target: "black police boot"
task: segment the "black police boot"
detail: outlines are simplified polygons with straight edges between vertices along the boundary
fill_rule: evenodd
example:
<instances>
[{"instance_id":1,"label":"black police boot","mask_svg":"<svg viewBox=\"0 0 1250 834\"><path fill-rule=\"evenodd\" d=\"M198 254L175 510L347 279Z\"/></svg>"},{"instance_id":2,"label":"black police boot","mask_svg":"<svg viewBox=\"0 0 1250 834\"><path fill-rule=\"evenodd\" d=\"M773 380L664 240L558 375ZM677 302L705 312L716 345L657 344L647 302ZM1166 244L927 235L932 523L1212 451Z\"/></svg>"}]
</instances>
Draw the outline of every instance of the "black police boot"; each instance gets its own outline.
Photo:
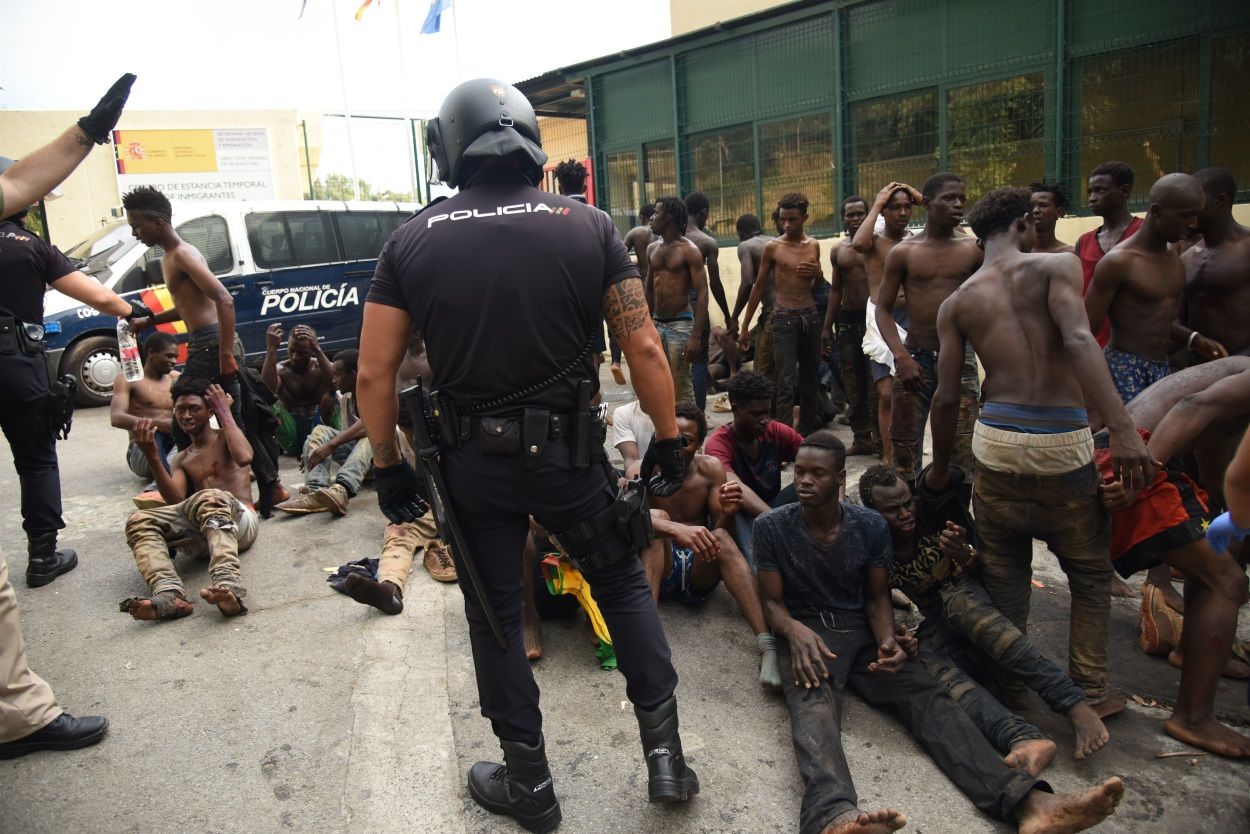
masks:
<instances>
[{"instance_id":1,"label":"black police boot","mask_svg":"<svg viewBox=\"0 0 1250 834\"><path fill-rule=\"evenodd\" d=\"M12 759L40 750L66 750L77 749L95 744L103 738L108 728L108 720L99 716L86 716L77 718L67 713L62 713L48 725L22 738L0 744L0 760Z\"/></svg>"},{"instance_id":2,"label":"black police boot","mask_svg":"<svg viewBox=\"0 0 1250 834\"><path fill-rule=\"evenodd\" d=\"M635 706L649 778L648 785L649 801L654 802L683 802L699 792L699 783L695 772L686 765L679 736L676 697L672 696L656 708L646 711Z\"/></svg>"},{"instance_id":3,"label":"black police boot","mask_svg":"<svg viewBox=\"0 0 1250 834\"><path fill-rule=\"evenodd\" d=\"M69 548L58 550L56 546L57 532L36 535L28 535L28 564L26 579L28 587L39 587L49 584L59 576L72 570L78 565L78 559L75 551Z\"/></svg>"},{"instance_id":4,"label":"black police boot","mask_svg":"<svg viewBox=\"0 0 1250 834\"><path fill-rule=\"evenodd\" d=\"M468 791L473 800L490 812L512 817L525 829L532 832L550 832L559 825L562 815L553 787L553 782L546 759L542 736L534 747L520 742L500 740L506 763L476 762L468 774Z\"/></svg>"}]
</instances>

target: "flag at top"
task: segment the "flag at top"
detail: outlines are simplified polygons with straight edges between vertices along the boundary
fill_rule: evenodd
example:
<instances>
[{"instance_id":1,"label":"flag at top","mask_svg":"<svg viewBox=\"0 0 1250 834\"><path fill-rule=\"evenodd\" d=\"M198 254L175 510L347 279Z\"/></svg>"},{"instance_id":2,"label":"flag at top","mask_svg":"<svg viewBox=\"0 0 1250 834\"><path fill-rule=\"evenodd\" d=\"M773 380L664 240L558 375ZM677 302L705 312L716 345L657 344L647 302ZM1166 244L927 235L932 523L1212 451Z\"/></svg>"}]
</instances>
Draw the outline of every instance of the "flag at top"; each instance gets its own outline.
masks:
<instances>
[{"instance_id":1,"label":"flag at top","mask_svg":"<svg viewBox=\"0 0 1250 834\"><path fill-rule=\"evenodd\" d=\"M427 17L421 29L421 34L431 34L440 32L441 17L442 13L449 10L452 5L452 0L432 0Z\"/></svg>"}]
</instances>

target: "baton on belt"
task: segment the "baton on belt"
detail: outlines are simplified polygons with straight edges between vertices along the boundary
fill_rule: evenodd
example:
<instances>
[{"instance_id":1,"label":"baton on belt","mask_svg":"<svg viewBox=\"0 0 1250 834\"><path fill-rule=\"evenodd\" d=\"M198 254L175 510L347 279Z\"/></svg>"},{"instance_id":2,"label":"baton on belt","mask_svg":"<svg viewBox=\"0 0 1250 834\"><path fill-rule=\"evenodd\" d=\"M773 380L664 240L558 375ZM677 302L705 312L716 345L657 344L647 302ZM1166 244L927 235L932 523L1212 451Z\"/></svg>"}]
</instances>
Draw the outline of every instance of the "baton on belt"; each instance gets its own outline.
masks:
<instances>
[{"instance_id":1,"label":"baton on belt","mask_svg":"<svg viewBox=\"0 0 1250 834\"><path fill-rule=\"evenodd\" d=\"M473 557L467 546L454 512L440 466L440 447L432 441L427 424L426 401L422 387L420 382L399 394L410 414L416 446L416 470L425 482L437 525L451 545L452 555L459 575L466 576L501 649L508 650L509 643L490 600L486 593Z\"/></svg>"}]
</instances>

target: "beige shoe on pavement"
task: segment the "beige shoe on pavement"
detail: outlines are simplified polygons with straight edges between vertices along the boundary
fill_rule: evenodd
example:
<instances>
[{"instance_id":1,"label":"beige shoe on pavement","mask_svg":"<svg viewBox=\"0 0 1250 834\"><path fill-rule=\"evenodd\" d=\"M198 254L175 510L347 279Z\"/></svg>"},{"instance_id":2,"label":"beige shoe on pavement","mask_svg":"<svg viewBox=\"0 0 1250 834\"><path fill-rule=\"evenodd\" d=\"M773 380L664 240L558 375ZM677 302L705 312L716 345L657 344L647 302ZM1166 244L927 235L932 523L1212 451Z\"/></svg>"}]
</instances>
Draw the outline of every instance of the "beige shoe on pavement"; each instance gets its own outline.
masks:
<instances>
[{"instance_id":1,"label":"beige shoe on pavement","mask_svg":"<svg viewBox=\"0 0 1250 834\"><path fill-rule=\"evenodd\" d=\"M324 509L332 512L339 516L345 516L348 511L350 497L345 487L341 484L335 483L329 487L316 490L310 496L321 505Z\"/></svg>"},{"instance_id":2,"label":"beige shoe on pavement","mask_svg":"<svg viewBox=\"0 0 1250 834\"><path fill-rule=\"evenodd\" d=\"M135 506L141 510L165 506L166 502L158 491L145 491L134 496L132 500Z\"/></svg>"},{"instance_id":3,"label":"beige shoe on pavement","mask_svg":"<svg viewBox=\"0 0 1250 834\"><path fill-rule=\"evenodd\" d=\"M450 583L457 581L458 577L449 547L440 541L432 540L425 546L424 561L424 567L435 581Z\"/></svg>"}]
</instances>

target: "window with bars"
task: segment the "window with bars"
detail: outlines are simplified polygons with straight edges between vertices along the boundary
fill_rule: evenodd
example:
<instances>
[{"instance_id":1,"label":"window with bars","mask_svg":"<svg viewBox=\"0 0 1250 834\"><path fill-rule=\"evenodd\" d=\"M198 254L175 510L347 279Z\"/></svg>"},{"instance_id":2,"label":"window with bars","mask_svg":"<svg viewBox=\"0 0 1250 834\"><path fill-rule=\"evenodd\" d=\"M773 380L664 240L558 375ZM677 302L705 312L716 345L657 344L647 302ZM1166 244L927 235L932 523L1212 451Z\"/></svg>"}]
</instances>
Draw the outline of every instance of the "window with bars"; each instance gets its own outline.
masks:
<instances>
[{"instance_id":1,"label":"window with bars","mask_svg":"<svg viewBox=\"0 0 1250 834\"><path fill-rule=\"evenodd\" d=\"M710 211L707 231L719 240L733 237L735 220L744 213L756 213L757 203L752 126L748 124L694 134L688 139L692 190L704 193L709 201Z\"/></svg>"},{"instance_id":2,"label":"window with bars","mask_svg":"<svg viewBox=\"0 0 1250 834\"><path fill-rule=\"evenodd\" d=\"M1023 186L1044 176L1046 167L1045 148L1045 87L1043 74L1039 73L947 89L947 168L961 175L967 184L969 200L974 201L989 191L1006 185Z\"/></svg>"},{"instance_id":3,"label":"window with bars","mask_svg":"<svg viewBox=\"0 0 1250 834\"><path fill-rule=\"evenodd\" d=\"M806 192L810 203L807 231L814 234L832 234L836 228L833 164L833 150L830 118L827 113L759 125L758 132L762 202L761 211L768 215L782 194L795 191Z\"/></svg>"},{"instance_id":4,"label":"window with bars","mask_svg":"<svg viewBox=\"0 0 1250 834\"><path fill-rule=\"evenodd\" d=\"M850 108L851 128L855 162L855 179L854 190L870 198L892 181L906 182L919 188L923 181L936 172L939 158L939 127L937 107L937 92L936 88L854 103Z\"/></svg>"}]
</instances>

